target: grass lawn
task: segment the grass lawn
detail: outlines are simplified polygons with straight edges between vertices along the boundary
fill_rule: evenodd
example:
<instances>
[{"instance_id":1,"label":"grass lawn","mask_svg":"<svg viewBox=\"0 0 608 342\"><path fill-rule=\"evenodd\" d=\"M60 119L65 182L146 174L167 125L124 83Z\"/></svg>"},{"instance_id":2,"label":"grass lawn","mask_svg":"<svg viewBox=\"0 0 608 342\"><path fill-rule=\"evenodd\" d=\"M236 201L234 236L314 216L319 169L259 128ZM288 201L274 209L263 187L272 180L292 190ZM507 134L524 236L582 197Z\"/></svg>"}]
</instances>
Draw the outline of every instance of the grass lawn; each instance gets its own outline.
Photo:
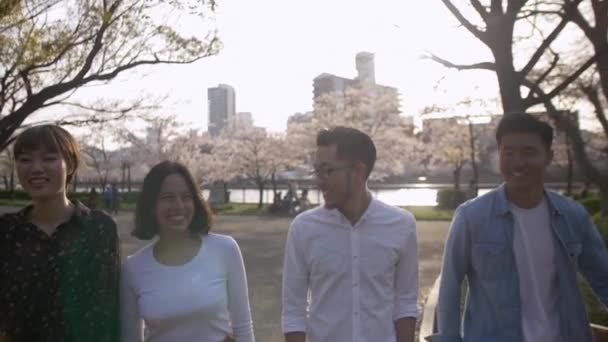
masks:
<instances>
[{"instance_id":1,"label":"grass lawn","mask_svg":"<svg viewBox=\"0 0 608 342\"><path fill-rule=\"evenodd\" d=\"M453 209L442 209L437 207L431 206L404 206L401 207L411 212L415 216L416 220L423 221L451 221L454 211Z\"/></svg>"}]
</instances>

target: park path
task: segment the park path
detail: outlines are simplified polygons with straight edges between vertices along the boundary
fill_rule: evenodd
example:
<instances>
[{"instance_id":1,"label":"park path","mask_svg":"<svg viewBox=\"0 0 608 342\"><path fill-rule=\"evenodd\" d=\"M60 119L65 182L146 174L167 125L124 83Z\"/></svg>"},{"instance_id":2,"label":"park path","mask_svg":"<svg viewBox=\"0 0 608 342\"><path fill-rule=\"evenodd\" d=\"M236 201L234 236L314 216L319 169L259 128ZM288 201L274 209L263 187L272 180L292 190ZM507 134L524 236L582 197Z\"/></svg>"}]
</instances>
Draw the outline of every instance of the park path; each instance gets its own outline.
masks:
<instances>
[{"instance_id":1,"label":"park path","mask_svg":"<svg viewBox=\"0 0 608 342\"><path fill-rule=\"evenodd\" d=\"M284 245L289 224L292 219L263 216L220 216L215 217L213 231L233 236L240 245L246 265L256 340L266 342L283 342L280 326L280 314L281 280ZM441 221L421 221L417 223L418 235L420 283L420 299L421 305L428 294L439 272L444 242L449 222ZM121 242L121 251L124 258L149 242L145 241L139 241L130 235L133 225L133 212L123 211L114 216L118 224L119 234ZM0 207L0 212L12 211L12 208Z\"/></svg>"}]
</instances>

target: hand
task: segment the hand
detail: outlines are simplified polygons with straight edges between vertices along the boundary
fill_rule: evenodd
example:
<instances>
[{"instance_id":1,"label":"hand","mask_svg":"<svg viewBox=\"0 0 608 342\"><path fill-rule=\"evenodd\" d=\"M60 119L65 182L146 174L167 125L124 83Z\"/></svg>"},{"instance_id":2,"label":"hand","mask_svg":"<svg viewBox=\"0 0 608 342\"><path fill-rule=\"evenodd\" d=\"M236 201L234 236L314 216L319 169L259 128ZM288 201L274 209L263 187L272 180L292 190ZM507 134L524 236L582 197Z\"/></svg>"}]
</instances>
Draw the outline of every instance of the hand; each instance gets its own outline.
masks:
<instances>
[{"instance_id":1,"label":"hand","mask_svg":"<svg viewBox=\"0 0 608 342\"><path fill-rule=\"evenodd\" d=\"M592 331L595 338L597 342L607 342L608 340L608 327L598 325L594 324L591 324Z\"/></svg>"}]
</instances>

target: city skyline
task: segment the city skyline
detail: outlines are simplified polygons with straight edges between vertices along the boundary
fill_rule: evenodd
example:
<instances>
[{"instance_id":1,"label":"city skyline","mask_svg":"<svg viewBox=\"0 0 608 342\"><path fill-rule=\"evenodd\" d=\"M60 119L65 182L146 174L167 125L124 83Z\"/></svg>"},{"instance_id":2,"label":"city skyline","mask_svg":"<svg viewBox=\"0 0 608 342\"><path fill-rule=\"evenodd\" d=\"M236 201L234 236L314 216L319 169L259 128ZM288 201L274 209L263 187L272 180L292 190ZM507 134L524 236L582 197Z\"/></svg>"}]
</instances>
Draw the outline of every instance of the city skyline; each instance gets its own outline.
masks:
<instances>
[{"instance_id":1,"label":"city skyline","mask_svg":"<svg viewBox=\"0 0 608 342\"><path fill-rule=\"evenodd\" d=\"M419 58L427 51L454 56L461 59L474 55L484 58L490 54L462 31L441 3L420 3L416 7L396 1L384 0L372 6L365 2L336 0L328 3L318 0L297 4L287 4L270 0L263 0L254 4L243 1L231 0L219 3L215 17L202 22L197 18L176 18L182 28L189 32L204 34L207 30L216 28L224 46L217 56L206 58L189 65L168 65L142 69L122 75L108 84L84 87L75 94L75 99L93 100L99 97L112 99L145 96L160 98L167 95L167 99L156 113L165 115L174 114L183 122L191 122L193 128L206 130L208 125L207 88L223 83L233 86L238 93L237 111L252 112L254 124L275 131L284 131L289 115L312 110L313 79L323 72L353 79L357 74L354 56L359 51L369 51L375 55L376 63L375 78L377 83L395 86L401 95L401 109L405 115L418 114L424 107L440 102L455 102L467 95L485 97L496 95L496 81L490 73L474 72L463 74L448 70L431 61ZM58 115L65 112L64 108L52 107L45 111Z\"/></svg>"}]
</instances>

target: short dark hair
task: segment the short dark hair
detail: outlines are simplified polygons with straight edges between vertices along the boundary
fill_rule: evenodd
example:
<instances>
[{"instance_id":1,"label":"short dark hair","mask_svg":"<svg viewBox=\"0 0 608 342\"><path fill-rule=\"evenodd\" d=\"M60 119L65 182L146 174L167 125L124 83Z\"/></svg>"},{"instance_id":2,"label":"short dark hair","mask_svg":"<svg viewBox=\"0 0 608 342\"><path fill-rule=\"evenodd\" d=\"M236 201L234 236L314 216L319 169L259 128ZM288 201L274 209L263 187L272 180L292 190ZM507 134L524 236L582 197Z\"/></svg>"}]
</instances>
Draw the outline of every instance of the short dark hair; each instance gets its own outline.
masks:
<instances>
[{"instance_id":1,"label":"short dark hair","mask_svg":"<svg viewBox=\"0 0 608 342\"><path fill-rule=\"evenodd\" d=\"M370 136L363 132L354 128L341 126L337 126L332 128L322 130L318 132L316 143L318 147L324 146L337 145L337 157L352 161L362 161L367 167L367 178L371 174L376 160L376 148Z\"/></svg>"},{"instance_id":2,"label":"short dark hair","mask_svg":"<svg viewBox=\"0 0 608 342\"><path fill-rule=\"evenodd\" d=\"M156 219L155 210L162 183L167 176L175 174L181 175L184 179L191 193L194 203L194 212L192 220L189 226L190 233L208 234L211 228L212 218L212 214L209 207L202 197L191 173L185 166L179 163L170 161L164 161L154 166L145 177L143 183L141 191L137 200L135 212L135 226L132 235L141 240L149 240L158 234L159 230L158 223Z\"/></svg>"},{"instance_id":3,"label":"short dark hair","mask_svg":"<svg viewBox=\"0 0 608 342\"><path fill-rule=\"evenodd\" d=\"M67 174L66 185L70 183L79 166L80 156L78 145L74 137L66 130L56 125L46 124L48 125L41 125L28 128L19 134L15 141L13 148L13 155L16 160L22 154L43 149L53 153L59 153L65 161L67 166Z\"/></svg>"},{"instance_id":4,"label":"short dark hair","mask_svg":"<svg viewBox=\"0 0 608 342\"><path fill-rule=\"evenodd\" d=\"M530 114L524 113L516 113L512 114L505 114L499 123L496 132L496 141L499 146L503 136L510 133L530 133L537 134L541 139L547 148L551 148L553 139L553 128L547 123Z\"/></svg>"}]
</instances>

